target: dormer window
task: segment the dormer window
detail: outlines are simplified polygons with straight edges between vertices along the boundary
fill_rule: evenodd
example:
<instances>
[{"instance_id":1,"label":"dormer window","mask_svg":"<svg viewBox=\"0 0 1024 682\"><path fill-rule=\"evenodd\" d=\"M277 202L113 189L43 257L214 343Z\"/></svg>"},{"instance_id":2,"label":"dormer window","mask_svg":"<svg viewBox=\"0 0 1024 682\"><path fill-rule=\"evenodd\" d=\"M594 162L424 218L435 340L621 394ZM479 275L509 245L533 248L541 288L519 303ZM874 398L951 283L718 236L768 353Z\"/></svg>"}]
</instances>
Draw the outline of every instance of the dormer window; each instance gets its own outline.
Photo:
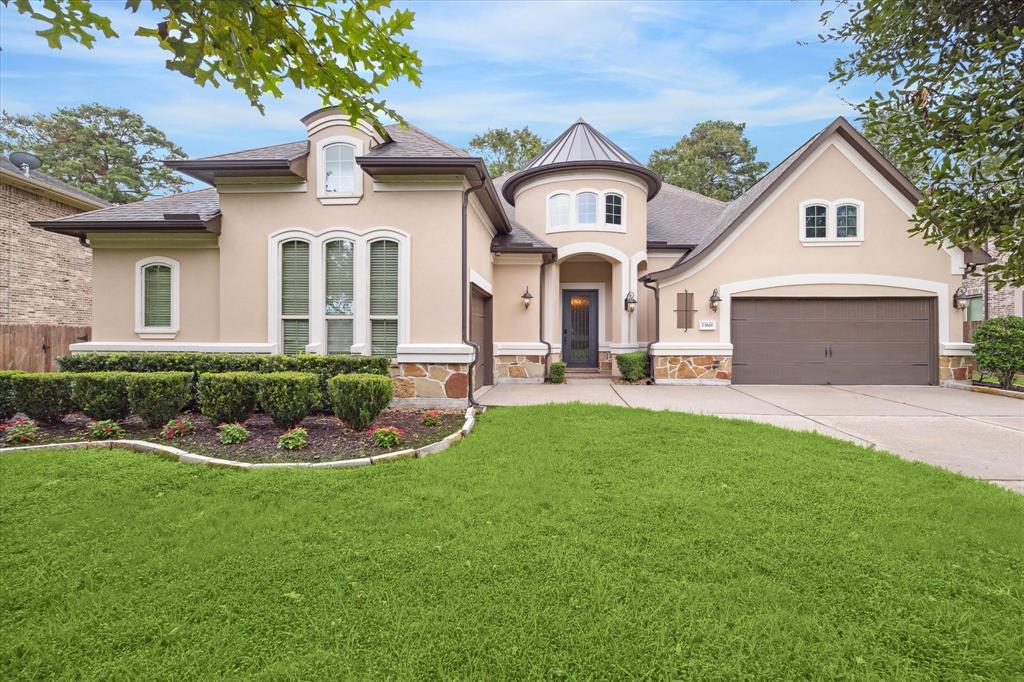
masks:
<instances>
[{"instance_id":1,"label":"dormer window","mask_svg":"<svg viewBox=\"0 0 1024 682\"><path fill-rule=\"evenodd\" d=\"M564 193L559 193L549 197L548 202L548 219L549 227L564 227L569 225L570 211L570 198L568 194Z\"/></svg>"},{"instance_id":2,"label":"dormer window","mask_svg":"<svg viewBox=\"0 0 1024 682\"><path fill-rule=\"evenodd\" d=\"M612 225L622 225L622 212L623 202L621 194L609 193L605 195L605 223Z\"/></svg>"},{"instance_id":3,"label":"dormer window","mask_svg":"<svg viewBox=\"0 0 1024 682\"><path fill-rule=\"evenodd\" d=\"M827 236L827 220L828 206L821 204L813 204L805 207L804 212L804 239L825 239Z\"/></svg>"},{"instance_id":4,"label":"dormer window","mask_svg":"<svg viewBox=\"0 0 1024 682\"><path fill-rule=\"evenodd\" d=\"M592 192L581 192L576 196L577 218L578 225L592 225L597 223L597 194Z\"/></svg>"},{"instance_id":5,"label":"dormer window","mask_svg":"<svg viewBox=\"0 0 1024 682\"><path fill-rule=\"evenodd\" d=\"M351 194L355 189L355 150L352 145L343 143L335 143L324 148L325 184L325 189L328 194L335 194L342 193Z\"/></svg>"},{"instance_id":6,"label":"dormer window","mask_svg":"<svg viewBox=\"0 0 1024 682\"><path fill-rule=\"evenodd\" d=\"M619 191L596 188L583 188L573 191L557 190L547 196L547 232L591 231L626 232L626 195Z\"/></svg>"},{"instance_id":7,"label":"dormer window","mask_svg":"<svg viewBox=\"0 0 1024 682\"><path fill-rule=\"evenodd\" d=\"M859 214L858 207L853 204L840 204L836 210L836 235L837 239L853 239L858 237L859 232L858 227Z\"/></svg>"}]
</instances>

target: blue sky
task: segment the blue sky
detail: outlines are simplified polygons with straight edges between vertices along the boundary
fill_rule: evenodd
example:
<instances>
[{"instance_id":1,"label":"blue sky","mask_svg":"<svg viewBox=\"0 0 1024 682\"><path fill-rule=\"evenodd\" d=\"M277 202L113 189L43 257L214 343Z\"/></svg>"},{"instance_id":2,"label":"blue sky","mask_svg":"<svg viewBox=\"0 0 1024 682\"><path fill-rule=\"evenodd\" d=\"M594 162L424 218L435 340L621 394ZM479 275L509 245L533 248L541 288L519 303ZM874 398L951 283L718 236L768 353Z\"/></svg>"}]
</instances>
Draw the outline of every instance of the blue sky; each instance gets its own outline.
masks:
<instances>
[{"instance_id":1,"label":"blue sky","mask_svg":"<svg viewBox=\"0 0 1024 682\"><path fill-rule=\"evenodd\" d=\"M559 2L437 2L399 3L417 12L408 40L424 61L422 88L400 83L389 90L386 98L410 121L462 147L473 134L489 128L526 125L549 140L581 115L644 162L653 149L671 144L700 120L719 118L744 122L761 158L775 164L837 115L853 116L849 103L870 94L870 84L854 84L839 91L828 80L829 68L846 47L815 43L821 6L816 2ZM100 41L93 51L69 44L61 51L51 50L33 33L39 25L0 4L0 105L9 112L28 113L95 101L137 110L194 157L299 139L305 134L298 118L321 105L316 95L292 91L280 100L268 99L266 117L251 108L242 94L228 87L202 88L164 69L161 49L132 35L142 18L121 10L123 2L94 3L113 18L122 40Z\"/></svg>"}]
</instances>

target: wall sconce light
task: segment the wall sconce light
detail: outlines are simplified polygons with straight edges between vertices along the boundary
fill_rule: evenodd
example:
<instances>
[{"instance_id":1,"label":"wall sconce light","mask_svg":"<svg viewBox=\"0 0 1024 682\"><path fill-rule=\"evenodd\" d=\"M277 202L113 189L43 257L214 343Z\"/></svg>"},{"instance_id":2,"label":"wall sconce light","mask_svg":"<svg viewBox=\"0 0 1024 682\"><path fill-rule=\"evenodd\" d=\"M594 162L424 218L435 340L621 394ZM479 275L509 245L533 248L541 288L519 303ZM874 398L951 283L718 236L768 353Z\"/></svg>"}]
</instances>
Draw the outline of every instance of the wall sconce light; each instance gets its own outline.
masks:
<instances>
[{"instance_id":1,"label":"wall sconce light","mask_svg":"<svg viewBox=\"0 0 1024 682\"><path fill-rule=\"evenodd\" d=\"M628 313L632 313L635 311L637 304L637 300L633 292L631 291L627 293L624 302L624 308Z\"/></svg>"},{"instance_id":2,"label":"wall sconce light","mask_svg":"<svg viewBox=\"0 0 1024 682\"><path fill-rule=\"evenodd\" d=\"M534 297L529 291L528 286L521 296L521 300L523 301L524 309L528 309Z\"/></svg>"},{"instance_id":3,"label":"wall sconce light","mask_svg":"<svg viewBox=\"0 0 1024 682\"><path fill-rule=\"evenodd\" d=\"M967 309L969 303L969 299L962 285L955 293L953 297L953 303L954 307L962 311Z\"/></svg>"},{"instance_id":4,"label":"wall sconce light","mask_svg":"<svg viewBox=\"0 0 1024 682\"><path fill-rule=\"evenodd\" d=\"M720 302L722 300L720 296L717 288L715 288L712 293L709 299L709 306L711 311L716 312L718 311Z\"/></svg>"}]
</instances>

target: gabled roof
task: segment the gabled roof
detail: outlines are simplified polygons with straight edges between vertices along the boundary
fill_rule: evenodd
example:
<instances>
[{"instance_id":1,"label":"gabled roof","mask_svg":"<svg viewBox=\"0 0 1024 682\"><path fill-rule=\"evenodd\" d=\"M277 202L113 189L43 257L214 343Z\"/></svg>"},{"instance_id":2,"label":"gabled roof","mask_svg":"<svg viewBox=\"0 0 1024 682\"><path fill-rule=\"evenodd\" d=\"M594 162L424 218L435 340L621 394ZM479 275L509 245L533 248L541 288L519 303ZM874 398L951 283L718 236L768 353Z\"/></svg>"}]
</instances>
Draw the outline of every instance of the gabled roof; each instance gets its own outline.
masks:
<instances>
[{"instance_id":1,"label":"gabled roof","mask_svg":"<svg viewBox=\"0 0 1024 682\"><path fill-rule=\"evenodd\" d=\"M726 206L712 226L703 236L692 251L670 268L646 275L646 279L659 280L672 276L708 254L750 215L808 158L836 133L841 137L902 194L914 205L923 197L920 191L890 162L882 155L843 117L839 117L810 139L784 160L756 182L741 195Z\"/></svg>"},{"instance_id":2,"label":"gabled roof","mask_svg":"<svg viewBox=\"0 0 1024 682\"><path fill-rule=\"evenodd\" d=\"M218 192L214 187L200 190L159 197L135 203L120 205L65 217L57 220L41 221L31 221L30 225L58 233L84 237L86 232L147 231L177 232L192 231L219 233L220 206Z\"/></svg>"},{"instance_id":3,"label":"gabled roof","mask_svg":"<svg viewBox=\"0 0 1024 682\"><path fill-rule=\"evenodd\" d=\"M647 204L647 249L692 249L703 239L727 207L726 203L683 188L664 183L661 192Z\"/></svg>"},{"instance_id":4,"label":"gabled roof","mask_svg":"<svg viewBox=\"0 0 1024 682\"><path fill-rule=\"evenodd\" d=\"M0 158L0 176L6 184L11 184L39 194L47 195L54 200L82 209L91 209L112 205L108 201L83 190L79 189L38 170L30 170L27 176L23 170L11 162L6 156Z\"/></svg>"},{"instance_id":5,"label":"gabled roof","mask_svg":"<svg viewBox=\"0 0 1024 682\"><path fill-rule=\"evenodd\" d=\"M508 202L514 204L516 189L528 179L544 174L574 168L598 168L619 170L637 175L648 185L648 199L653 198L661 188L661 180L658 176L581 118L579 118L522 169L513 174L503 185L503 195Z\"/></svg>"}]
</instances>

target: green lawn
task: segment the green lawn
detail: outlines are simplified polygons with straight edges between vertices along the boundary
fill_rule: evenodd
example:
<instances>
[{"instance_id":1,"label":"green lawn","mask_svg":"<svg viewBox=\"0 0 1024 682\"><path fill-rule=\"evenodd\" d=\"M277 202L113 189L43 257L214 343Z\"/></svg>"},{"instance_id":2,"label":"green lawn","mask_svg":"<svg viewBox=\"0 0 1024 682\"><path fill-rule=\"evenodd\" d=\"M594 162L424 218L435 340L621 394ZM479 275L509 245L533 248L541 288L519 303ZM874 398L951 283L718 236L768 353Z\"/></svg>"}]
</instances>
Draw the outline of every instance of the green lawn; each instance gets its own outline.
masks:
<instances>
[{"instance_id":1,"label":"green lawn","mask_svg":"<svg viewBox=\"0 0 1024 682\"><path fill-rule=\"evenodd\" d=\"M491 409L468 440L435 457L352 470L231 470L179 464L149 456L100 450L0 455L0 678L165 679L229 678L286 679L764 678L1012 678L1024 672L1024 498L1000 488L826 438L744 422L609 407L571 406Z\"/></svg>"}]
</instances>

